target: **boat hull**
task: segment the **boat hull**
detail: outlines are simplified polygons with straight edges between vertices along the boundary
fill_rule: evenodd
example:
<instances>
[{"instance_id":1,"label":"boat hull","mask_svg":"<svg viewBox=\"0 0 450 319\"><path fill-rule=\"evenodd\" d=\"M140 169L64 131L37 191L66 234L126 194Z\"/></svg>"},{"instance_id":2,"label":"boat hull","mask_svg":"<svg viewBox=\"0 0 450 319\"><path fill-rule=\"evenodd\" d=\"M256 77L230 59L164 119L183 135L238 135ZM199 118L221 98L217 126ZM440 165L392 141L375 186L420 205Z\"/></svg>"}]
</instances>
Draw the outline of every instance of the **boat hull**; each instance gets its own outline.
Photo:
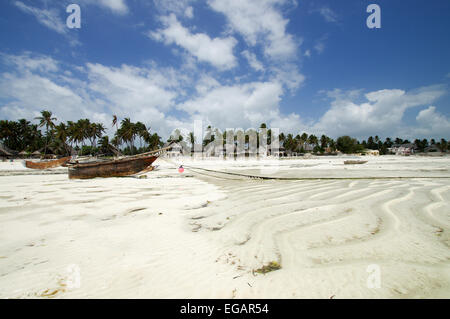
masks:
<instances>
[{"instance_id":1,"label":"boat hull","mask_svg":"<svg viewBox=\"0 0 450 319\"><path fill-rule=\"evenodd\" d=\"M369 161L360 160L362 161L358 160L347 160L349 161L344 161L344 164L347 165L360 165L365 164Z\"/></svg>"},{"instance_id":2,"label":"boat hull","mask_svg":"<svg viewBox=\"0 0 450 319\"><path fill-rule=\"evenodd\" d=\"M111 161L103 162L98 162L81 164L77 164L69 166L69 179L88 179L97 178L120 177L130 176L151 169L151 164L159 157L153 156L145 156L147 157L131 158Z\"/></svg>"},{"instance_id":3,"label":"boat hull","mask_svg":"<svg viewBox=\"0 0 450 319\"><path fill-rule=\"evenodd\" d=\"M25 165L27 168L34 169L44 170L47 169L54 168L65 165L67 163L71 160L71 157L65 157L63 158L51 161L43 162L39 162L25 161Z\"/></svg>"}]
</instances>

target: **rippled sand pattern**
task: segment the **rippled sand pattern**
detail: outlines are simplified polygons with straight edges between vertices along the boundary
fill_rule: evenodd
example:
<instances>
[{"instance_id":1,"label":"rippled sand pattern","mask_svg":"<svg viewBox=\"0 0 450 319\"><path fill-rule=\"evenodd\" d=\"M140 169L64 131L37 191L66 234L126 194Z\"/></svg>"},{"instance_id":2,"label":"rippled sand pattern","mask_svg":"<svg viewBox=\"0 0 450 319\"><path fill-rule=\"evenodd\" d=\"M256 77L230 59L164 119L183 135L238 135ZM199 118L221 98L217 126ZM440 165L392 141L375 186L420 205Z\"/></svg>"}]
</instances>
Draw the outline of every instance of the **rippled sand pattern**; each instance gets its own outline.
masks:
<instances>
[{"instance_id":1,"label":"rippled sand pattern","mask_svg":"<svg viewBox=\"0 0 450 319\"><path fill-rule=\"evenodd\" d=\"M70 181L63 175L1 176L0 184L0 298L109 298L360 298L389 298L450 297L450 180L425 177L420 179L388 180L363 179L357 180L262 181L219 174L205 174L187 170L185 174L179 174L175 166L161 163L160 170L148 174L148 179L125 178ZM380 268L381 288L369 288L367 283L372 265ZM271 262L277 262L282 268L262 275L256 271ZM80 270L80 287L71 287L73 266ZM428 168L438 175L448 166L448 162L442 161ZM287 163L309 171L314 163ZM345 167L333 174L346 177ZM243 164L240 172L250 172ZM412 159L408 170L415 170ZM390 167L388 174L396 170ZM360 174L353 169L353 175Z\"/></svg>"},{"instance_id":2,"label":"rippled sand pattern","mask_svg":"<svg viewBox=\"0 0 450 319\"><path fill-rule=\"evenodd\" d=\"M244 297L342 297L414 297L449 296L449 251L450 184L448 180L379 181L375 180L286 182L272 181L236 181L234 185L217 179L215 183L227 191L229 197L194 213L191 224L196 231L217 232L212 238L221 242L232 254L232 258L226 257L228 262L234 262L243 273L256 269L272 261L276 261L283 265L281 269L258 281L258 288L248 289L237 296ZM381 289L367 289L368 265L377 264L381 271Z\"/></svg>"},{"instance_id":3,"label":"rippled sand pattern","mask_svg":"<svg viewBox=\"0 0 450 319\"><path fill-rule=\"evenodd\" d=\"M208 288L209 276L216 276L216 269L204 271L204 267L214 263L213 251L208 242L188 229L183 214L193 207L202 205L208 200L216 200L223 194L214 187L186 175L182 177L173 174L153 174L151 179L120 178L114 179L99 179L84 181L69 181L66 176L13 176L0 178L2 195L0 199L0 298L39 298L81 297L168 298L175 297L182 298L205 296L212 294ZM81 276L81 288L69 289L68 282L73 280L69 268L74 265L80 268ZM205 289L197 288L195 281L204 283ZM216 298L223 292L216 292Z\"/></svg>"}]
</instances>

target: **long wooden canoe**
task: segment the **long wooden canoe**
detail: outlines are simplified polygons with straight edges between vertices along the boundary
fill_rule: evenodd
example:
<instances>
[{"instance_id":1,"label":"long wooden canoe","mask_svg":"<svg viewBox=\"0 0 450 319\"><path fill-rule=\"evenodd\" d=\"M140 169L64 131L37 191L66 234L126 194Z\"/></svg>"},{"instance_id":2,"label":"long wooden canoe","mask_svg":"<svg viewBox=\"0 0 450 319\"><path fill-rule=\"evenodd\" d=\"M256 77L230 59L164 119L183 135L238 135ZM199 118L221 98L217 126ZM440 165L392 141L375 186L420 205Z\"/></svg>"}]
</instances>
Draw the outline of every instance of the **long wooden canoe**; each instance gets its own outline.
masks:
<instances>
[{"instance_id":1,"label":"long wooden canoe","mask_svg":"<svg viewBox=\"0 0 450 319\"><path fill-rule=\"evenodd\" d=\"M25 165L27 168L34 169L44 170L47 169L54 168L65 165L67 163L71 160L71 157L65 157L60 159L47 161L35 162L29 161L25 161Z\"/></svg>"},{"instance_id":2,"label":"long wooden canoe","mask_svg":"<svg viewBox=\"0 0 450 319\"><path fill-rule=\"evenodd\" d=\"M348 160L343 162L345 163L343 164L348 165L352 165L365 164L369 161L361 160Z\"/></svg>"},{"instance_id":3,"label":"long wooden canoe","mask_svg":"<svg viewBox=\"0 0 450 319\"><path fill-rule=\"evenodd\" d=\"M159 157L151 155L153 156L141 156L108 161L84 163L69 164L69 179L90 179L100 177L104 178L111 177L119 177L130 176L151 169L151 164Z\"/></svg>"}]
</instances>

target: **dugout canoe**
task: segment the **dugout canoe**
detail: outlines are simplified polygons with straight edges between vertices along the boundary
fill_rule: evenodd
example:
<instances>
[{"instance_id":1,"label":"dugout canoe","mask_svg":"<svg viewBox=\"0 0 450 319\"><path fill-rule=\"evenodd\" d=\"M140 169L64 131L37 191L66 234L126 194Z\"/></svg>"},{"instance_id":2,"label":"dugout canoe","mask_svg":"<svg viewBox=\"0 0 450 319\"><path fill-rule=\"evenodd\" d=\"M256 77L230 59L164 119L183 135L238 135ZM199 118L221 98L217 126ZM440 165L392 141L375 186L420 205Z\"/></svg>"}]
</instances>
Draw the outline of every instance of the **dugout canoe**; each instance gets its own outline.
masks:
<instances>
[{"instance_id":1,"label":"dugout canoe","mask_svg":"<svg viewBox=\"0 0 450 319\"><path fill-rule=\"evenodd\" d=\"M369 161L359 160L348 160L343 162L345 163L343 164L348 165L352 165L365 164Z\"/></svg>"},{"instance_id":2,"label":"dugout canoe","mask_svg":"<svg viewBox=\"0 0 450 319\"><path fill-rule=\"evenodd\" d=\"M60 159L47 161L34 162L32 161L25 161L25 165L27 168L34 169L43 170L47 169L54 168L65 165L66 164L71 160L71 157L65 157Z\"/></svg>"},{"instance_id":3,"label":"dugout canoe","mask_svg":"<svg viewBox=\"0 0 450 319\"><path fill-rule=\"evenodd\" d=\"M126 158L108 161L85 163L69 163L68 167L69 177L71 179L90 179L100 177L100 178L117 177L122 177L134 175L146 171L150 171L152 168L151 164L159 157L152 155L150 156L143 156Z\"/></svg>"}]
</instances>

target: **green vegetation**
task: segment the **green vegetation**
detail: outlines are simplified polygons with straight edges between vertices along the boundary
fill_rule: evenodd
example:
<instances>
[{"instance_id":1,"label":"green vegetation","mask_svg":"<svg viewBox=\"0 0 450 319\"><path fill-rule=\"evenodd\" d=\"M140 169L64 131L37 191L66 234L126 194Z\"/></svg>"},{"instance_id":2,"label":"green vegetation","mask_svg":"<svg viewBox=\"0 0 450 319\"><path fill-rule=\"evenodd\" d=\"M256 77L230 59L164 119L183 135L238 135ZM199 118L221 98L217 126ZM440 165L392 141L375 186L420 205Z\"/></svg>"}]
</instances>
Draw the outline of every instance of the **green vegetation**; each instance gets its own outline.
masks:
<instances>
[{"instance_id":1,"label":"green vegetation","mask_svg":"<svg viewBox=\"0 0 450 319\"><path fill-rule=\"evenodd\" d=\"M268 264L263 266L262 268L255 270L256 273L265 274L269 272L275 271L281 269L281 265L277 262L275 261L273 261Z\"/></svg>"},{"instance_id":2,"label":"green vegetation","mask_svg":"<svg viewBox=\"0 0 450 319\"><path fill-rule=\"evenodd\" d=\"M115 114L112 120L112 129L116 130L112 138L105 134L107 128L102 123L93 123L88 119L80 119L76 122L70 121L63 123L56 124L57 120L50 111L43 110L39 117L34 118L39 124L33 124L24 118L17 121L0 120L0 142L9 149L19 153L23 151L29 154L38 151L42 154L66 155L76 153L80 155L97 155L112 156L120 152L125 155L133 155L157 149L163 145L162 138L156 133L150 133L150 128L141 122L134 123L128 117L120 121ZM340 137L335 140L325 135L317 136L304 133L296 135L280 132L279 140L287 155L295 153L334 154L338 151L346 154L363 153L366 149L379 151L381 156L388 153L390 147L406 145L415 148L415 152L446 152L449 148L448 142L444 139L438 140L417 139L412 143L397 137L394 141L388 137L383 141L377 136L368 138L360 143L357 139L347 136ZM213 141L218 130L208 126L203 146ZM183 141L183 137L178 130L169 138L168 142L178 142ZM267 130L267 144L270 145L272 138L272 132L264 122L259 128ZM197 142L192 131L187 138L187 142L192 145ZM223 143L226 143L226 132L223 132ZM256 131L258 147L260 131ZM245 142L249 143L249 136L245 134ZM237 135L233 139L237 141Z\"/></svg>"},{"instance_id":3,"label":"green vegetation","mask_svg":"<svg viewBox=\"0 0 450 319\"><path fill-rule=\"evenodd\" d=\"M17 121L0 120L0 141L5 146L11 150L19 152L24 151L30 154L38 150L42 154L68 155L75 152L80 155L99 155L112 156L120 151L126 155L138 154L156 149L162 146L162 141L160 136L156 133L151 134L149 129L141 122L133 123L128 117L121 121L120 126L116 115L113 118L113 127L117 128L114 136L111 141L109 137L104 135L106 129L102 123L93 123L88 119L81 119L76 122L70 121L64 123L54 124L57 120L50 111L42 111L40 116L35 118L40 124L34 124L24 119ZM135 147L136 139L139 139L139 148ZM46 130L41 132L40 127Z\"/></svg>"},{"instance_id":4,"label":"green vegetation","mask_svg":"<svg viewBox=\"0 0 450 319\"><path fill-rule=\"evenodd\" d=\"M280 146L284 147L287 154L299 153L329 154L338 151L347 154L362 153L366 150L378 150L381 156L389 153L389 149L395 145L400 146L411 145L415 148L415 152L431 152L435 151L446 152L449 150L449 144L444 138L437 142L433 139L429 141L426 139L421 140L417 139L412 143L408 140L404 140L398 137L394 141L388 137L383 141L377 136L373 137L371 136L366 140L360 142L356 139L349 136L341 136L335 140L323 134L319 139L314 135L309 135L306 133L294 137L290 134L286 135L282 132L279 137L280 141Z\"/></svg>"},{"instance_id":5,"label":"green vegetation","mask_svg":"<svg viewBox=\"0 0 450 319\"><path fill-rule=\"evenodd\" d=\"M356 139L352 138L349 136L338 137L336 144L337 144L337 149L342 152L346 154L359 153L363 151L364 150L364 146L360 144L359 143Z\"/></svg>"}]
</instances>

